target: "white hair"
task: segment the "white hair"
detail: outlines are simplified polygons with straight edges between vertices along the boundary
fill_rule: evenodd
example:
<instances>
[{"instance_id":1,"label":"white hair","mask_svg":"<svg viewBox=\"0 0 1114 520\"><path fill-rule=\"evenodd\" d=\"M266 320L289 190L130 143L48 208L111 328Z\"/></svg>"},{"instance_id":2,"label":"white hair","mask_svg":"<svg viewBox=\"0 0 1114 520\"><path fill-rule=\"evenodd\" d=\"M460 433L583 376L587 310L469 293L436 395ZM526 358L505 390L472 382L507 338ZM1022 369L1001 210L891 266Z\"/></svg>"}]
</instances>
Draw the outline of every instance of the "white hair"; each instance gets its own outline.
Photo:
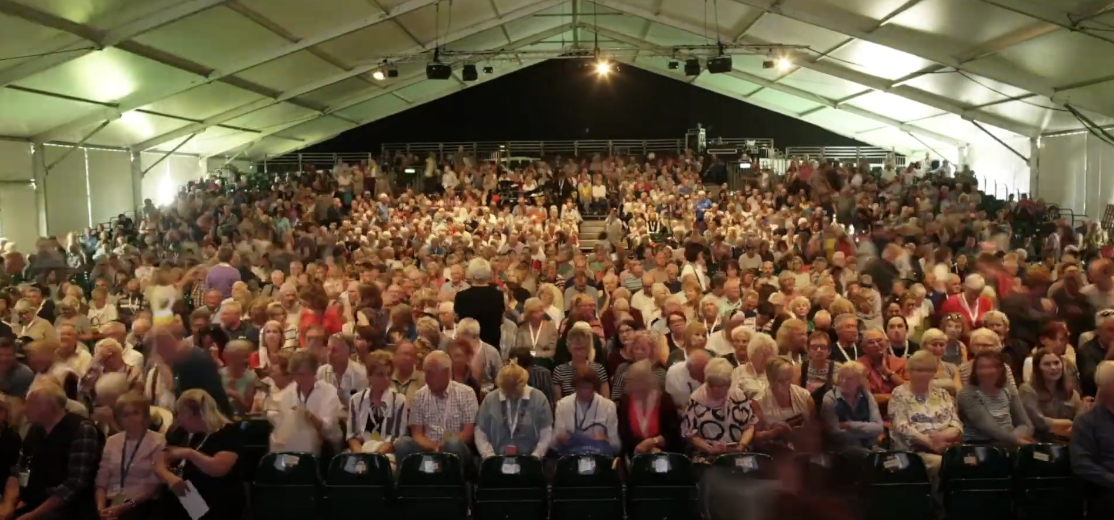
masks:
<instances>
[{"instance_id":1,"label":"white hair","mask_svg":"<svg viewBox=\"0 0 1114 520\"><path fill-rule=\"evenodd\" d=\"M701 298L700 303L701 307L709 303L715 303L718 307L719 300L714 294L708 294Z\"/></svg>"},{"instance_id":2,"label":"white hair","mask_svg":"<svg viewBox=\"0 0 1114 520\"><path fill-rule=\"evenodd\" d=\"M971 332L969 338L969 342L973 343L977 340L982 341L992 342L1000 347L1001 343L999 336L993 331L987 328L980 328Z\"/></svg>"},{"instance_id":3,"label":"white hair","mask_svg":"<svg viewBox=\"0 0 1114 520\"><path fill-rule=\"evenodd\" d=\"M674 294L667 298L665 304L673 303L679 307L683 307L687 300L682 294Z\"/></svg>"},{"instance_id":4,"label":"white hair","mask_svg":"<svg viewBox=\"0 0 1114 520\"><path fill-rule=\"evenodd\" d=\"M125 373L115 372L110 372L102 375L98 378L95 387L95 391L98 396L120 396L127 392L129 388L129 384Z\"/></svg>"},{"instance_id":5,"label":"white hair","mask_svg":"<svg viewBox=\"0 0 1114 520\"><path fill-rule=\"evenodd\" d=\"M775 340L768 334L759 332L752 335L747 346L747 353L748 359L754 359L759 352L763 351L767 352L769 356L773 356L777 355L778 349Z\"/></svg>"},{"instance_id":6,"label":"white hair","mask_svg":"<svg viewBox=\"0 0 1114 520\"><path fill-rule=\"evenodd\" d=\"M1006 314L998 310L993 310L986 312L983 318L984 325L988 319L999 319L1008 327L1010 324L1009 320Z\"/></svg>"},{"instance_id":7,"label":"white hair","mask_svg":"<svg viewBox=\"0 0 1114 520\"><path fill-rule=\"evenodd\" d=\"M1114 382L1114 361L1108 360L1099 363L1095 372L1095 380L1096 384L1099 388L1103 388Z\"/></svg>"},{"instance_id":8,"label":"white hair","mask_svg":"<svg viewBox=\"0 0 1114 520\"><path fill-rule=\"evenodd\" d=\"M986 286L986 281L980 274L974 273L967 276L964 283L964 288L966 289L982 291Z\"/></svg>"},{"instance_id":9,"label":"white hair","mask_svg":"<svg viewBox=\"0 0 1114 520\"><path fill-rule=\"evenodd\" d=\"M712 355L707 351L703 349L697 349L688 355L685 362L687 366L692 366L696 362L701 360L701 358L706 361L712 358Z\"/></svg>"},{"instance_id":10,"label":"white hair","mask_svg":"<svg viewBox=\"0 0 1114 520\"><path fill-rule=\"evenodd\" d=\"M449 369L451 366L451 359L449 355L443 351L439 350L435 350L426 355L423 361L423 368L428 370L436 368L441 369Z\"/></svg>"},{"instance_id":11,"label":"white hair","mask_svg":"<svg viewBox=\"0 0 1114 520\"><path fill-rule=\"evenodd\" d=\"M482 258L475 258L468 263L467 275L473 282L482 284L491 283L493 276L492 269L490 263L486 260Z\"/></svg>"},{"instance_id":12,"label":"white hair","mask_svg":"<svg viewBox=\"0 0 1114 520\"><path fill-rule=\"evenodd\" d=\"M463 318L457 325L456 331L458 336L462 334L472 337L479 338L481 327L477 320L470 318Z\"/></svg>"},{"instance_id":13,"label":"white hair","mask_svg":"<svg viewBox=\"0 0 1114 520\"><path fill-rule=\"evenodd\" d=\"M704 372L705 382L726 383L730 383L732 374L734 368L727 359L717 357L710 360L707 364Z\"/></svg>"}]
</instances>

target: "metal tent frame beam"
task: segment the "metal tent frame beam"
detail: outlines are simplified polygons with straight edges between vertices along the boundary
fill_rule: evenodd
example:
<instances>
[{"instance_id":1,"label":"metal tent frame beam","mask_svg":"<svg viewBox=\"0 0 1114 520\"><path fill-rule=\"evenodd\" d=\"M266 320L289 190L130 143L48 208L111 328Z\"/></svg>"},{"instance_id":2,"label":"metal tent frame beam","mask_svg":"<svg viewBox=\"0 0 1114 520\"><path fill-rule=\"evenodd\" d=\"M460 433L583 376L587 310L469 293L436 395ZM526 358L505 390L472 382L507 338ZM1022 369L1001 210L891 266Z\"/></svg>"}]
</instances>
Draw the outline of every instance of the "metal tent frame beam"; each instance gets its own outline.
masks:
<instances>
[{"instance_id":1,"label":"metal tent frame beam","mask_svg":"<svg viewBox=\"0 0 1114 520\"><path fill-rule=\"evenodd\" d=\"M266 98L251 102L210 117L203 122L189 125L163 134L134 145L137 150L151 149L189 134L204 131L211 127L314 91L365 73L381 67L380 63L369 63L301 86L279 94L274 98ZM506 13L504 16L463 28L448 35L440 44L448 44L529 16L557 5L564 0L546 0ZM410 48L399 54L418 54L433 49L438 42L431 42ZM337 109L325 109L321 115L334 114ZM380 88L372 92L387 93L386 89Z\"/></svg>"},{"instance_id":2,"label":"metal tent frame beam","mask_svg":"<svg viewBox=\"0 0 1114 520\"><path fill-rule=\"evenodd\" d=\"M780 0L731 0L737 3L749 6L815 26L844 34L850 37L903 52L941 65L981 76L1050 98L1057 103L1063 103L1068 100L1046 79L1000 60L984 63L966 62L933 49L938 46L913 43L913 39L905 38L898 34L868 31L878 20L815 0L795 0L788 6ZM1081 107L1094 112L1114 117L1114 110L1097 110L1091 107ZM925 41L923 37L917 40ZM1026 134L1032 137L1036 134Z\"/></svg>"},{"instance_id":3,"label":"metal tent frame beam","mask_svg":"<svg viewBox=\"0 0 1114 520\"><path fill-rule=\"evenodd\" d=\"M843 110L850 113L908 132L917 134L955 147L966 146L964 142L948 136L912 125L872 112L852 106L838 106L836 101L792 86L779 84L774 81L737 70L731 70L727 75L770 89L779 91L828 108ZM600 27L585 25L585 29L595 32L600 35L628 44L640 49L652 51L658 53L669 54L671 50L625 34ZM752 101L753 92L742 98L747 101ZM795 115L795 119L801 119L800 115Z\"/></svg>"},{"instance_id":4,"label":"metal tent frame beam","mask_svg":"<svg viewBox=\"0 0 1114 520\"><path fill-rule=\"evenodd\" d=\"M356 126L362 126L391 116L421 105L481 84L487 83L545 60L523 60L523 64L515 64L507 69L502 69L495 74L480 77L476 82L463 83L457 84L449 91L420 97L410 101L410 104L392 109L365 119L358 121ZM282 151L274 155L283 155L297 151L331 139L351 129L344 130L327 135Z\"/></svg>"},{"instance_id":5,"label":"metal tent frame beam","mask_svg":"<svg viewBox=\"0 0 1114 520\"><path fill-rule=\"evenodd\" d=\"M800 66L876 90L892 94L947 112L958 115L969 120L975 120L1001 128L1028 137L1039 135L1039 129L1008 119L962 106L947 98L908 86L893 87L891 81L826 61L803 61ZM699 26L664 15L655 15L649 11L614 0L598 0L600 5L624 12L632 16L649 19L656 23L682 31L698 35L703 35L703 29ZM757 45L771 45L771 43L752 37L746 37L742 42Z\"/></svg>"},{"instance_id":6,"label":"metal tent frame beam","mask_svg":"<svg viewBox=\"0 0 1114 520\"><path fill-rule=\"evenodd\" d=\"M88 40L83 36L81 41L55 48L52 54L31 59L0 72L0 87L9 85L38 73L66 63L101 49L116 46L143 34L226 3L232 0L164 0L161 4L151 9L152 14L125 23L111 30L87 34L95 37L93 49L87 45ZM26 19L18 13L33 16L28 7L10 0L0 0L0 12ZM49 18L38 18L30 22L42 25L52 22ZM68 29L55 27L55 28L69 33ZM72 26L66 26L70 29L76 29Z\"/></svg>"},{"instance_id":7,"label":"metal tent frame beam","mask_svg":"<svg viewBox=\"0 0 1114 520\"><path fill-rule=\"evenodd\" d=\"M265 51L240 61L229 67L215 70L211 69L184 68L178 65L173 65L201 76L195 80L153 93L138 93L121 100L117 109L92 114L69 122L34 136L33 141L49 141L69 132L83 128L104 119L117 119L124 113L165 99L203 85L218 81L223 81L242 88L246 88L267 97L276 97L281 93L254 90L244 86L247 82L233 75L252 68L377 24L416 10L433 5L444 0L409 0L391 9L387 12L374 15L328 30L278 48ZM315 111L321 111L320 107L306 104L296 100L289 99L286 101ZM9 2L12 0L0 0L0 2ZM177 57L176 61L186 61ZM163 58L169 55L163 52Z\"/></svg>"},{"instance_id":8,"label":"metal tent frame beam","mask_svg":"<svg viewBox=\"0 0 1114 520\"><path fill-rule=\"evenodd\" d=\"M409 106L415 106L415 101L397 94L398 91L428 80L423 70L409 76L396 80L383 89L367 90L350 96L331 105L325 112L332 114L383 96L392 95L397 97ZM546 40L559 35L572 29L573 24L566 23L513 42L497 48L509 52ZM314 121L317 117L307 119L298 119L269 129L261 133L247 143L225 149L211 152L210 156L219 155L246 145L253 145L270 136L281 137L276 135L291 128ZM489 26L491 22L485 22L472 27L464 29L459 34L450 35L449 40L451 42L494 28ZM505 23L511 22L506 17L513 16L513 12L507 14L503 19ZM449 65L459 65L458 61Z\"/></svg>"}]
</instances>

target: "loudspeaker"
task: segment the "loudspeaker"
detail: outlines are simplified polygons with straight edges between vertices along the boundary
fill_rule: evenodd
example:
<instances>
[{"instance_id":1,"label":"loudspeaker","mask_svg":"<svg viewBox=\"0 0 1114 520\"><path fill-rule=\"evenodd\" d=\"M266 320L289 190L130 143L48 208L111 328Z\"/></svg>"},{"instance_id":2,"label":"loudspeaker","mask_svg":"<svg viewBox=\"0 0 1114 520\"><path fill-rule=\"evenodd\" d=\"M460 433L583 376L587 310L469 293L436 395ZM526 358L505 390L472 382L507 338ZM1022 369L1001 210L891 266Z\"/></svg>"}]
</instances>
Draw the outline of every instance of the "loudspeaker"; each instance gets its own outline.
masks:
<instances>
[{"instance_id":1,"label":"loudspeaker","mask_svg":"<svg viewBox=\"0 0 1114 520\"><path fill-rule=\"evenodd\" d=\"M707 59L707 67L709 72L714 73L725 73L732 70L732 60L731 56L720 56L718 57Z\"/></svg>"},{"instance_id":2,"label":"loudspeaker","mask_svg":"<svg viewBox=\"0 0 1114 520\"><path fill-rule=\"evenodd\" d=\"M473 64L465 64L462 69L462 78L464 82L478 81L478 72L476 66Z\"/></svg>"},{"instance_id":3,"label":"loudspeaker","mask_svg":"<svg viewBox=\"0 0 1114 520\"><path fill-rule=\"evenodd\" d=\"M689 76L698 76L701 71L701 66L699 60L696 58L693 58L686 60L684 68L685 74Z\"/></svg>"},{"instance_id":4,"label":"loudspeaker","mask_svg":"<svg viewBox=\"0 0 1114 520\"><path fill-rule=\"evenodd\" d=\"M451 74L451 67L441 63L429 63L426 69L427 79L436 80L446 80L450 78Z\"/></svg>"}]
</instances>

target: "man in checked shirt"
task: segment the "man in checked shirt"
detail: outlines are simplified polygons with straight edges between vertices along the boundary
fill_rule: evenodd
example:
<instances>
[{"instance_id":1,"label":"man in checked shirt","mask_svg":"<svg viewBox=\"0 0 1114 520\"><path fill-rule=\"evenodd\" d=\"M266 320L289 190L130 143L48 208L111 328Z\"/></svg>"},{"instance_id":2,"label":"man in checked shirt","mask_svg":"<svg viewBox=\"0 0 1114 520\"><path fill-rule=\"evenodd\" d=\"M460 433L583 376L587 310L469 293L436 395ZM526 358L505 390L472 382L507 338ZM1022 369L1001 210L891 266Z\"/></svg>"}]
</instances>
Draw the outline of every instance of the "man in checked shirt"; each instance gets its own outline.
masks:
<instances>
[{"instance_id":1,"label":"man in checked shirt","mask_svg":"<svg viewBox=\"0 0 1114 520\"><path fill-rule=\"evenodd\" d=\"M91 520L97 518L93 485L104 445L103 436L90 420L65 411L67 398L60 386L52 382L43 382L31 388L23 411L32 425L24 441L21 456L7 480L0 509L0 520L51 520L60 519Z\"/></svg>"}]
</instances>

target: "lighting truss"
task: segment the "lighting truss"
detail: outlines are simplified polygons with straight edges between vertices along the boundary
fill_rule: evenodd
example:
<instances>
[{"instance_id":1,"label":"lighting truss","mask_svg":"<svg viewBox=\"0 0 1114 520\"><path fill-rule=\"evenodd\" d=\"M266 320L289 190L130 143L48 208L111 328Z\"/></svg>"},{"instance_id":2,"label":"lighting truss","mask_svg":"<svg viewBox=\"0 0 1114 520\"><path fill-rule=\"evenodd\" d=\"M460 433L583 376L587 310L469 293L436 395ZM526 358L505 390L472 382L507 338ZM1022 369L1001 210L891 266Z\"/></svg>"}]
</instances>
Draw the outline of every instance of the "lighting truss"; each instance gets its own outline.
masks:
<instances>
[{"instance_id":1,"label":"lighting truss","mask_svg":"<svg viewBox=\"0 0 1114 520\"><path fill-rule=\"evenodd\" d=\"M753 45L724 43L713 45L684 45L663 47L658 51L629 47L601 48L593 51L568 49L522 50L456 50L440 49L438 53L439 58L446 61L462 62L518 62L524 60L569 59L595 59L599 56L605 56L609 58L636 57L656 57L677 60L679 56L690 57L714 57L724 55L749 55L770 58L774 56L791 57L806 50L808 46L796 45ZM418 54L396 55L376 58L374 62L401 63L428 63L430 59L427 52Z\"/></svg>"}]
</instances>

